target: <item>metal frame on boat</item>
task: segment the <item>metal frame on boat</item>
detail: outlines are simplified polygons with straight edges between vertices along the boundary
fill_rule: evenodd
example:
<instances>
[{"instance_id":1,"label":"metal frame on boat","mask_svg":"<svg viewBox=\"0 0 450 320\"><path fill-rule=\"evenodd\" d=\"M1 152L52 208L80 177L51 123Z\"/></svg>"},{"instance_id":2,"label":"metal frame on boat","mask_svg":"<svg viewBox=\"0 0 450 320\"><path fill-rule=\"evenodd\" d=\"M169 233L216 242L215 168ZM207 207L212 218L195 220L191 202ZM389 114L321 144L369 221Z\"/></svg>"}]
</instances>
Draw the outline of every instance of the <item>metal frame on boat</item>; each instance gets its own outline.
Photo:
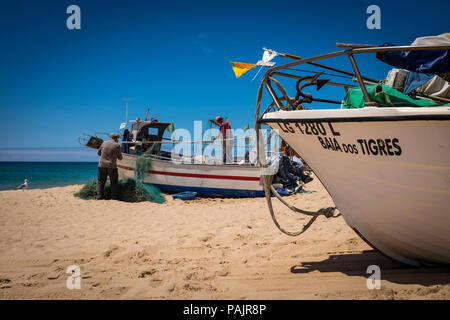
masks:
<instances>
[{"instance_id":1,"label":"metal frame on boat","mask_svg":"<svg viewBox=\"0 0 450 320\"><path fill-rule=\"evenodd\" d=\"M343 50L304 59L294 55L278 53L282 56L295 61L268 69L258 89L255 120L255 129L258 133L262 123L279 130L279 135L303 157L330 194L345 220L361 237L387 255L400 261L413 265L440 263L450 263L450 107L442 104L450 102L447 98L425 97L443 106L415 108L385 106L372 101L365 84L376 84L380 81L362 75L355 59L355 54L368 53L422 50L449 50L450 46L435 45L423 46L396 46L382 47L370 45L336 44ZM293 73L291 68L302 64L307 64L355 78L363 94L366 107L359 109L348 109L305 110L304 103L320 102L340 104L340 101L316 98L302 91L307 86L316 85L318 90L325 85L343 87L346 91L355 85L320 79L324 71L305 77ZM316 62L321 60L347 55L354 72L346 71ZM273 211L271 196L266 196L267 202L275 223L281 230L290 235L301 234L320 215L332 216L329 211L309 212L313 219L299 232L286 232L278 223ZM262 177L267 195L269 191L295 211L303 211L283 201L271 185L271 174L266 174ZM297 80L295 97L290 97L278 78ZM261 113L261 102L264 87L273 100ZM263 153L258 151L258 159L263 169L267 167ZM257 146L261 151L264 146L257 135ZM281 96L275 92L274 83ZM308 83L300 86L302 80Z\"/></svg>"}]
</instances>

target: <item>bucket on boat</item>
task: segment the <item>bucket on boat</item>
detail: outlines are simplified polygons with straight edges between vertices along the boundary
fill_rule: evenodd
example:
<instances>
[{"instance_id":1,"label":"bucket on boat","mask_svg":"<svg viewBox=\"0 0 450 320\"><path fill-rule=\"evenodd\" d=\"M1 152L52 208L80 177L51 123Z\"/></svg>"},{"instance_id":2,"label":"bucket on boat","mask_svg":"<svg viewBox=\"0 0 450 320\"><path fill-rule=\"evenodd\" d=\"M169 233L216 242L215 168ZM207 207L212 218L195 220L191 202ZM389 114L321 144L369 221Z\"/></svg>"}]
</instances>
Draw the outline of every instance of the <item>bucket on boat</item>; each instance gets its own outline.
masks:
<instances>
[{"instance_id":1,"label":"bucket on boat","mask_svg":"<svg viewBox=\"0 0 450 320\"><path fill-rule=\"evenodd\" d=\"M190 200L192 200L196 198L197 192L193 192L185 191L187 192L183 192L172 195L173 199Z\"/></svg>"}]
</instances>

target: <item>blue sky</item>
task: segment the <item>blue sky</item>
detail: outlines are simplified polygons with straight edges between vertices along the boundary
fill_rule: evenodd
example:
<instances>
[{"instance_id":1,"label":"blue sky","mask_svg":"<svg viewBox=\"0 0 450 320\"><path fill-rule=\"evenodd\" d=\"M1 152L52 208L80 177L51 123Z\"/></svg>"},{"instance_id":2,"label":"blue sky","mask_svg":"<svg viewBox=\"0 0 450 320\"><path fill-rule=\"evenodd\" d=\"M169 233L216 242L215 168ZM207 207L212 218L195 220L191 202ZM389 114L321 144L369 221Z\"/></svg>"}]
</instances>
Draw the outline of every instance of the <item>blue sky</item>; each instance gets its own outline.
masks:
<instances>
[{"instance_id":1,"label":"blue sky","mask_svg":"<svg viewBox=\"0 0 450 320\"><path fill-rule=\"evenodd\" d=\"M0 105L2 117L0 148L36 148L77 147L79 134L86 133L117 131L119 124L124 121L125 113L123 98L130 98L128 118L143 117L149 106L151 116L167 121L173 121L176 127L191 128L194 120L206 120L219 114L230 118L233 129L253 123L256 93L262 74L252 83L256 68L236 80L229 61L256 63L261 57L263 47L307 57L336 50L335 42L409 44L417 37L450 32L450 2L432 0L427 1L205 1L72 0L30 1L15 0L0 2ZM365 75L383 80L389 68L370 56L357 58ZM66 25L66 9L71 3L81 7L81 30L67 30ZM375 3L381 7L381 30L366 29L366 7ZM338 91L339 96L328 96L332 99L343 99L343 92ZM351 70L350 65L345 61L344 67ZM281 63L284 59L276 58L276 62Z\"/></svg>"}]
</instances>

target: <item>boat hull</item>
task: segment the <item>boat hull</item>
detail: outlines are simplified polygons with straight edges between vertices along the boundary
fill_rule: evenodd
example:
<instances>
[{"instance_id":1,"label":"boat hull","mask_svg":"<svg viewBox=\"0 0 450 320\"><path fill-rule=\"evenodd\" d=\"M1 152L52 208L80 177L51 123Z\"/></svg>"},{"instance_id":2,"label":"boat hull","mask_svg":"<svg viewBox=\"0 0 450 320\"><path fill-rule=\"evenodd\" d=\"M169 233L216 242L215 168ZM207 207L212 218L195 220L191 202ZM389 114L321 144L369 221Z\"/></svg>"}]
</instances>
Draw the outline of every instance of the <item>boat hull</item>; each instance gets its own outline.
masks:
<instances>
[{"instance_id":1,"label":"boat hull","mask_svg":"<svg viewBox=\"0 0 450 320\"><path fill-rule=\"evenodd\" d=\"M263 196L263 188L260 182L260 168L256 166L242 165L225 165L176 163L171 161L165 161L157 159L152 159L152 168L146 176L143 182L157 186L162 191L170 193L188 191L194 191L201 195L216 196L239 197L259 197ZM134 177L134 171L136 160L134 155L123 154L123 160L118 161L119 177Z\"/></svg>"},{"instance_id":2,"label":"boat hull","mask_svg":"<svg viewBox=\"0 0 450 320\"><path fill-rule=\"evenodd\" d=\"M300 154L313 170L330 194L346 222L360 234L365 240L388 256L412 265L443 263L450 264L450 108L436 108L366 108L358 110L329 110L277 112L267 114L262 121L279 130L280 136Z\"/></svg>"}]
</instances>

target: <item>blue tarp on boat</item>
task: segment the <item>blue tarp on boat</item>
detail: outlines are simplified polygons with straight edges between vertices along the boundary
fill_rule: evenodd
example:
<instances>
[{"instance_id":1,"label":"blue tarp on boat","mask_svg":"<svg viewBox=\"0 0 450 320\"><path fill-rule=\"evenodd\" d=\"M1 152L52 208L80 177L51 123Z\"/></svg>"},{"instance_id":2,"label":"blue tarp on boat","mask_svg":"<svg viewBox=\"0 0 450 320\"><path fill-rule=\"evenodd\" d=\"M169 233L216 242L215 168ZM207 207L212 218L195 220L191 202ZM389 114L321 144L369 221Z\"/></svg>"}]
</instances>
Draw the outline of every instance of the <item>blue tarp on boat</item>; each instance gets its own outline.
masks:
<instances>
[{"instance_id":1,"label":"blue tarp on boat","mask_svg":"<svg viewBox=\"0 0 450 320\"><path fill-rule=\"evenodd\" d=\"M387 64L414 72L438 75L444 74L450 72L450 50L446 49L447 50L422 50L377 52L376 57ZM410 46L439 45L445 45L450 46L450 40L447 33L443 35L417 38ZM384 44L384 46L393 46L390 44Z\"/></svg>"},{"instance_id":2,"label":"blue tarp on boat","mask_svg":"<svg viewBox=\"0 0 450 320\"><path fill-rule=\"evenodd\" d=\"M390 65L400 68L415 72L438 75L450 72L450 50L418 50L414 51L378 52L376 56L378 59ZM384 46L390 46L392 45L386 44Z\"/></svg>"},{"instance_id":3,"label":"blue tarp on boat","mask_svg":"<svg viewBox=\"0 0 450 320\"><path fill-rule=\"evenodd\" d=\"M403 93L408 94L414 90L420 87L426 83L434 77L434 75L425 73L411 72L410 71L405 82Z\"/></svg>"}]
</instances>

